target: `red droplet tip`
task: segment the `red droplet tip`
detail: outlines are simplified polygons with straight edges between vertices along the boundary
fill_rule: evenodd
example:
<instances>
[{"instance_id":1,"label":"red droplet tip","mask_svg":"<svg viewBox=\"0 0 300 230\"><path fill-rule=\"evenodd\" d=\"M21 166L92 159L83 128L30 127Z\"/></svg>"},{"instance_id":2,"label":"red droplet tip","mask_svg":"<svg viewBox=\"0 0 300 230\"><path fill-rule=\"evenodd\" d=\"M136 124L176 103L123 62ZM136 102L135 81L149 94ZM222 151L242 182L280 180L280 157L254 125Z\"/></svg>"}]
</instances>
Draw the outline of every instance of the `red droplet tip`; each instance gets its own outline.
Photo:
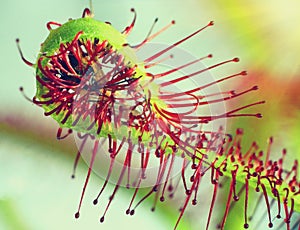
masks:
<instances>
[{"instance_id":1,"label":"red droplet tip","mask_svg":"<svg viewBox=\"0 0 300 230\"><path fill-rule=\"evenodd\" d=\"M273 138L272 135L269 139L269 143L273 143Z\"/></svg>"},{"instance_id":2,"label":"red droplet tip","mask_svg":"<svg viewBox=\"0 0 300 230\"><path fill-rule=\"evenodd\" d=\"M288 151L284 148L282 152L283 155L286 155L287 152Z\"/></svg>"},{"instance_id":3,"label":"red droplet tip","mask_svg":"<svg viewBox=\"0 0 300 230\"><path fill-rule=\"evenodd\" d=\"M255 116L258 118L262 118L263 117L261 113L257 113Z\"/></svg>"},{"instance_id":4,"label":"red droplet tip","mask_svg":"<svg viewBox=\"0 0 300 230\"><path fill-rule=\"evenodd\" d=\"M104 221L104 217L103 215L100 219L100 223L103 223Z\"/></svg>"},{"instance_id":5,"label":"red droplet tip","mask_svg":"<svg viewBox=\"0 0 300 230\"><path fill-rule=\"evenodd\" d=\"M95 205L99 202L98 201L96 198L93 202L94 206Z\"/></svg>"},{"instance_id":6,"label":"red droplet tip","mask_svg":"<svg viewBox=\"0 0 300 230\"><path fill-rule=\"evenodd\" d=\"M239 128L236 130L236 134L239 135L243 134L243 129Z\"/></svg>"},{"instance_id":7,"label":"red droplet tip","mask_svg":"<svg viewBox=\"0 0 300 230\"><path fill-rule=\"evenodd\" d=\"M242 71L240 74L244 76L248 75L247 74L247 71Z\"/></svg>"}]
</instances>

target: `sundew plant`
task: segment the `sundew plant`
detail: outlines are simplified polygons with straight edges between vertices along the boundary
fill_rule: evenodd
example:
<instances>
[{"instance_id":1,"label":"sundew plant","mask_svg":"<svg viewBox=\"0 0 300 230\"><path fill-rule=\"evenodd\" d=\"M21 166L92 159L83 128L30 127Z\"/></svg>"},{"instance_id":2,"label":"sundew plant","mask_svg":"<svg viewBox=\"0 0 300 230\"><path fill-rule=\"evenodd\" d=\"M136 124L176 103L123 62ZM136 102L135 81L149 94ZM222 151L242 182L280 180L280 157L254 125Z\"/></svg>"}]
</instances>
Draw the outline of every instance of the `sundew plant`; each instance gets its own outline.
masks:
<instances>
[{"instance_id":1,"label":"sundew plant","mask_svg":"<svg viewBox=\"0 0 300 230\"><path fill-rule=\"evenodd\" d=\"M109 218L119 218L110 214L110 207L118 204L118 193L122 190L129 194L128 207L120 211L119 215L136 216L145 203L152 202L150 211L155 211L165 205L170 205L179 211L169 229L185 229L184 219L191 206L200 206L201 214L194 211L193 217L202 220L197 229L232 229L230 218L240 223L233 229L300 229L300 218L297 214L300 210L300 189L297 160L286 162L290 155L285 148L274 154L274 141L272 135L263 149L254 140L248 148L243 145L243 140L247 138L247 129L238 128L232 133L226 126L228 120L259 120L264 117L259 111L266 100L259 98L247 103L241 102L259 90L259 85L242 84L242 88L233 88L230 83L242 79L247 83L247 70L242 70L229 74L221 69L239 62L239 57L232 57L219 61L214 61L214 52L195 57L179 47L193 40L200 39L202 35L216 29L212 20L187 34L174 37L167 45L153 42L159 42L159 37L173 29L179 30L174 19L164 24L155 18L143 40L136 44L131 44L129 38L135 29L138 18L142 16L133 8L127 10L133 14L133 20L120 32L109 22L97 20L91 2L90 7L83 10L82 17L62 22L51 21L45 24L50 33L42 43L36 59L32 61L26 58L20 46L20 40L16 39L18 49L23 62L35 70L36 92L33 97L28 97L22 86L20 90L27 100L41 108L45 116L53 118L58 124L56 136L58 140L74 137L78 150L75 158L72 178L76 180L76 171L80 158L87 163L88 169L74 216L79 223L83 214L81 207L88 202L85 198L93 172L104 179L95 197L90 203L100 207L101 212L98 219L99 227ZM110 186L114 184L108 199L103 195ZM203 206L201 199L208 201L208 205ZM233 104L233 108L228 109L228 103Z\"/></svg>"}]
</instances>

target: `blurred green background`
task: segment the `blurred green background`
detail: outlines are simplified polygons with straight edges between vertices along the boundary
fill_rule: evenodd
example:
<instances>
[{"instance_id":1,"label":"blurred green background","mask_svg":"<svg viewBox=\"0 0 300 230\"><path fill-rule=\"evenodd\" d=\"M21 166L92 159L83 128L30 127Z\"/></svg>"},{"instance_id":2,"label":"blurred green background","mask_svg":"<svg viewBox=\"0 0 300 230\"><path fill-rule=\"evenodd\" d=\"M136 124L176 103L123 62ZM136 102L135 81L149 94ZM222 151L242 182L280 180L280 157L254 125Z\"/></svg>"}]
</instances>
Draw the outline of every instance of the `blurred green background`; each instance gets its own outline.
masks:
<instances>
[{"instance_id":1,"label":"blurred green background","mask_svg":"<svg viewBox=\"0 0 300 230\"><path fill-rule=\"evenodd\" d=\"M105 223L100 225L98 221L104 208L90 204L101 186L101 179L94 176L87 191L80 219L76 220L72 217L76 210L86 172L85 164L81 163L75 180L70 179L76 149L72 140L59 142L55 140L57 124L50 118L45 118L41 110L24 99L18 89L23 86L27 95L31 97L35 94L35 83L34 70L25 65L20 58L14 40L20 37L22 49L26 58L35 61L40 45L47 36L46 22L51 21L64 22L71 18L79 18L84 8L88 6L88 0L43 1L31 0L23 1L11 0L2 3L0 18L1 48L0 62L1 68L0 101L1 105L0 116L0 229L31 229L35 230L46 229L172 229L176 221L178 213L171 204L161 205L156 213L150 212L151 204L146 204L138 210L136 216L130 217L124 215L131 193L120 192L108 213ZM242 118L228 121L232 130L238 127L245 127L245 141L246 145L255 140L264 148L267 138L272 135L275 139L274 154L280 153L282 147L288 147L289 159L300 158L300 98L299 94L300 80L300 17L298 10L300 4L297 0L261 1L250 1L241 3L237 1L165 0L120 0L104 1L94 0L95 19L110 21L120 32L131 22L132 16L129 9L134 7L138 14L136 26L128 40L135 45L144 38L155 17L159 17L158 29L175 19L176 25L158 37L155 42L170 43L206 24L209 20L214 20L217 25L181 46L196 56L200 57L209 53L214 53L213 63L237 56L241 58L241 63L221 69L222 75L247 69L249 74L246 80L230 82L230 88L237 89L259 85L260 90L229 104L231 106L265 99L268 103L248 111L263 112L264 118L259 120ZM189 209L179 229L199 229L198 224L203 219L197 213L201 207Z\"/></svg>"}]
</instances>

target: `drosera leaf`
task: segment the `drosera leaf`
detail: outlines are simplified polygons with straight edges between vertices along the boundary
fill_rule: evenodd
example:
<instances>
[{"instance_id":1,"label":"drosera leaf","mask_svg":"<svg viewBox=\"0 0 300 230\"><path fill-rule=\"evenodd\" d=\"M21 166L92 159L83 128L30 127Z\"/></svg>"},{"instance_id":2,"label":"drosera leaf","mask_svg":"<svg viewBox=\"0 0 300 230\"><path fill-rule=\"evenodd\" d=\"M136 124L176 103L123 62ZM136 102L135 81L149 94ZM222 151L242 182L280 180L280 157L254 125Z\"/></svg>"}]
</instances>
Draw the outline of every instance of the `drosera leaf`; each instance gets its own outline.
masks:
<instances>
[{"instance_id":1,"label":"drosera leaf","mask_svg":"<svg viewBox=\"0 0 300 230\"><path fill-rule=\"evenodd\" d=\"M249 201L249 197L251 193L259 194L260 199L256 202L265 202L269 222L268 225L271 229L275 222L279 223L284 222L288 230L292 224L300 226L300 219L292 220L292 217L295 212L300 212L300 182L298 176L298 162L296 159L293 165L287 166L283 163L287 153L286 149L282 149L282 156L278 159L273 159L272 150L273 138L271 137L268 142L268 146L266 151L260 151L255 141L248 150L244 152L241 147L241 143L243 135L243 129L238 129L234 137L228 136L224 141L223 145L219 148L217 152L208 152L206 161L213 163L205 168L201 172L200 177L210 174L212 185L216 185L214 194L216 195L218 190L222 190L222 187L228 187L228 196L223 218L218 227L222 229L225 227L226 220L234 202L238 202L241 197L245 197L244 212L244 228L248 228L251 223L252 216L250 217L248 213L250 204L255 204L255 201ZM272 204L276 203L277 213L275 217L271 215ZM208 228L214 205L211 207L207 226ZM201 165L203 160L201 159L197 165ZM194 180L191 189L194 183L200 183ZM186 199L190 199L190 194Z\"/></svg>"},{"instance_id":2,"label":"drosera leaf","mask_svg":"<svg viewBox=\"0 0 300 230\"><path fill-rule=\"evenodd\" d=\"M116 162L121 163L121 170L100 222L104 222L105 216L117 192L126 182L125 187L135 189L126 214L134 215L136 208L150 196L154 196L155 202L159 200L163 203L167 192L173 195L177 188L169 178L169 174L172 170L175 156L182 157L181 180L186 197L174 229L176 229L189 203L197 204L197 192L203 177L210 173L211 182L214 186L213 195L206 227L208 229L219 187L219 180L225 177L229 178L229 189L223 217L219 223L219 228L224 229L231 206L232 200L238 201L239 197L236 186L237 182L244 184L246 197L252 188L263 195L268 211L269 227L273 226L270 210L269 197L273 197L283 204L286 224L288 230L293 212L299 209L297 170L298 166L296 162L291 171L283 169L283 157L277 161L271 161L269 148L265 154L257 151L257 146L253 145L245 154L241 152L240 143L243 131L239 129L233 139L221 130L206 130L201 127L211 122L232 117L262 117L260 113L241 113L244 109L265 103L260 101L239 107L230 111L220 111L216 114L202 114L201 107L218 105L258 89L257 85L238 93L233 90L222 92L213 92L202 96L202 90L233 78L247 76L245 70L202 85L188 84L190 88L181 91L165 89L169 86L179 89L187 79L194 79L202 74L226 64L239 62L239 58L232 58L179 77L172 74L205 59L212 58L211 54L183 64L165 72L151 73L151 67L156 65L151 61L156 61L168 52L213 25L212 21L188 35L141 61L137 61L135 54L137 50L175 23L174 21L154 34L149 33L146 39L136 46L128 45L125 39L133 28L136 20L135 9L130 10L135 14L132 23L120 33L113 29L109 23L95 22L89 9L84 9L83 18L61 24L52 22L46 24L51 33L42 45L40 54L34 64L26 60L18 46L23 61L28 65L36 68L37 94L31 101L45 110L45 116L51 116L60 126L56 138L61 139L69 135L62 135L62 128L68 128L67 134L77 131L75 135L81 141L75 161L75 169L79 158L84 152L84 147L88 148L90 153L89 166L75 218L79 218L84 195L99 152L104 152L109 159L106 179L94 203L95 205L109 181ZM148 192L136 203L136 195L141 188L141 183L145 180L150 154L157 162L157 172ZM132 157L136 152L139 157L139 174L132 180ZM248 228L247 202L245 202L245 219L244 228ZM94 33L95 26L102 30L101 36ZM89 138L93 141L92 145L85 144ZM228 136L218 144L223 135ZM57 25L58 29L52 29L51 25ZM117 158L122 155L122 162Z\"/></svg>"},{"instance_id":3,"label":"drosera leaf","mask_svg":"<svg viewBox=\"0 0 300 230\"><path fill-rule=\"evenodd\" d=\"M295 201L294 208L295 211L300 212L300 197L297 192L292 192L287 194L287 188L289 191L296 190L287 184L293 184L293 180L287 181L282 178L276 182L272 180L273 184L270 184L270 180L273 176L270 175L264 170L260 172L260 176L252 176L256 174L254 169L248 171L240 162L236 162L226 161L226 157L220 157L216 162L215 167L217 168L221 167L221 165L225 160L227 163L227 170L222 172L224 176L232 178L231 172L236 168L238 168L236 175L236 181L238 182L245 183L245 179L248 175L252 175L248 180L249 186L255 189L259 187L260 183L264 184L268 195L274 198L278 197L274 195L274 189L278 191L280 197L283 197L282 201L287 198L289 207L291 205L290 200L292 197ZM276 186L274 187L274 183Z\"/></svg>"}]
</instances>

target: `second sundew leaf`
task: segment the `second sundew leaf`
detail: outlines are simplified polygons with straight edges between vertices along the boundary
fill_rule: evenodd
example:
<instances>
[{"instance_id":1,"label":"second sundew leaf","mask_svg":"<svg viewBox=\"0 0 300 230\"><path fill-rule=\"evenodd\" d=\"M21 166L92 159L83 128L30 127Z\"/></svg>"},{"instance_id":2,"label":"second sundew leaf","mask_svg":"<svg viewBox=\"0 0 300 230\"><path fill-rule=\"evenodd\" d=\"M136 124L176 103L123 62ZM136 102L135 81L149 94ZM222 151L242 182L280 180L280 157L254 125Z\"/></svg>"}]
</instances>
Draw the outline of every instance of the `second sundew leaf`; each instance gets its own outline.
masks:
<instances>
[{"instance_id":1,"label":"second sundew leaf","mask_svg":"<svg viewBox=\"0 0 300 230\"><path fill-rule=\"evenodd\" d=\"M201 172L200 177L206 176L210 171L211 183L217 185L213 195L216 195L218 190L222 190L225 182L229 187L227 202L224 208L224 215L218 226L222 229L225 227L226 220L234 202L238 202L243 196L244 208L244 229L248 228L251 224L249 216L249 205L255 203L253 200L249 201L250 195L254 193L259 194L261 202L264 202L267 210L268 226L271 228L274 222L279 223L283 221L288 230L293 226L298 226L300 221L299 219L295 222L292 218L294 212L300 212L300 182L298 176L298 163L296 159L292 166L286 166L284 162L287 152L284 148L280 159L273 159L271 148L273 141L272 136L269 140L266 151L259 151L257 145L254 141L250 148L245 151L242 150L241 145L243 130L238 129L234 138L228 136L224 141L224 145L216 151L207 152L208 159L201 159L196 165L201 165L204 161L213 162L211 165L205 167ZM207 227L209 226L212 213L215 204L212 201ZM270 214L275 205L277 209L277 215L273 216Z\"/></svg>"}]
</instances>

